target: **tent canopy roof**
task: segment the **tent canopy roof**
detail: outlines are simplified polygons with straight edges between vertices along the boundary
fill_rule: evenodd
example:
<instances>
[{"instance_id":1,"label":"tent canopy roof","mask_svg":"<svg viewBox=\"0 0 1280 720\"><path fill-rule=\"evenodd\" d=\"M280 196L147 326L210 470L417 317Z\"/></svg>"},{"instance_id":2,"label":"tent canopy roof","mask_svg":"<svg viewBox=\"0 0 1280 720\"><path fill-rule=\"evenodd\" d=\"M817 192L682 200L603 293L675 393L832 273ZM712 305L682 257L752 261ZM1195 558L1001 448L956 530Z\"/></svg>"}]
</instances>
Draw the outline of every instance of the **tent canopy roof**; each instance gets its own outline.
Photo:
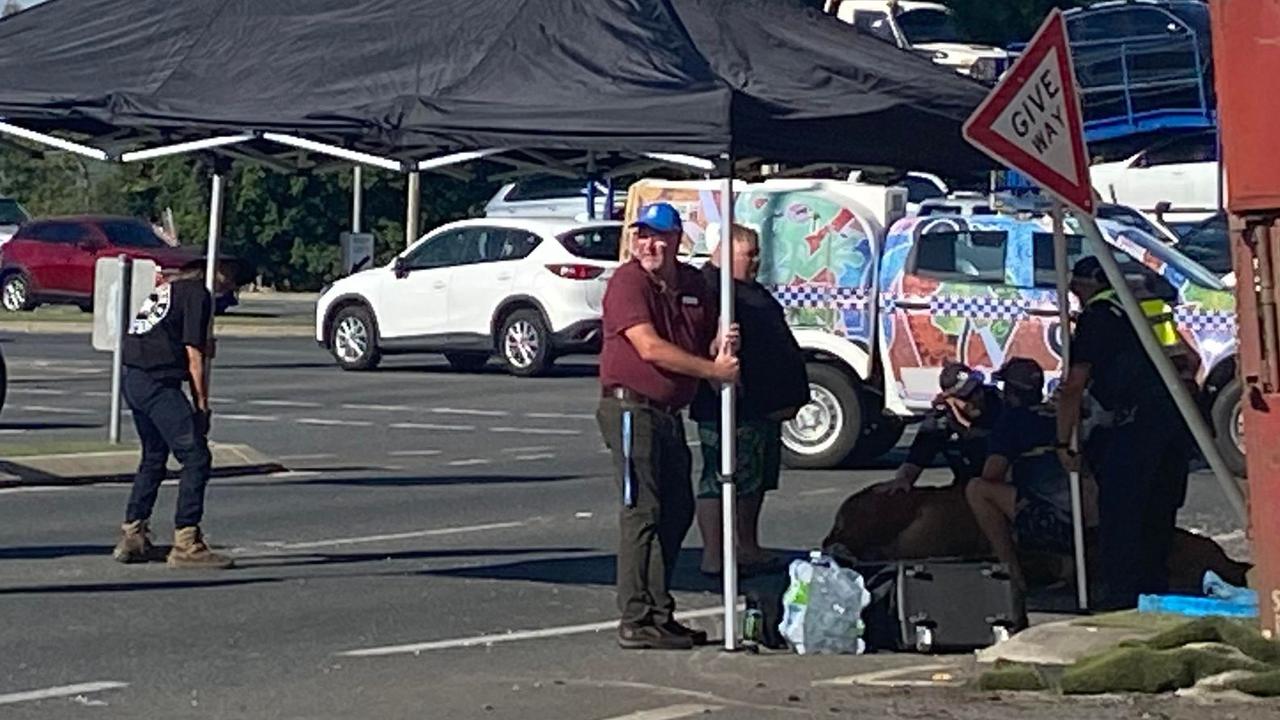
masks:
<instances>
[{"instance_id":1,"label":"tent canopy roof","mask_svg":"<svg viewBox=\"0 0 1280 720\"><path fill-rule=\"evenodd\" d=\"M404 159L485 148L536 149L561 157L586 151L634 156L648 152L678 153L710 158L725 155L791 164L825 162L923 169L954 175L991 166L960 137L960 125L985 94L985 87L789 0L318 0L51 0L0 22L0 66L9 69L0 90L0 116L28 128L79 132L122 149L239 131L291 133Z\"/></svg>"}]
</instances>

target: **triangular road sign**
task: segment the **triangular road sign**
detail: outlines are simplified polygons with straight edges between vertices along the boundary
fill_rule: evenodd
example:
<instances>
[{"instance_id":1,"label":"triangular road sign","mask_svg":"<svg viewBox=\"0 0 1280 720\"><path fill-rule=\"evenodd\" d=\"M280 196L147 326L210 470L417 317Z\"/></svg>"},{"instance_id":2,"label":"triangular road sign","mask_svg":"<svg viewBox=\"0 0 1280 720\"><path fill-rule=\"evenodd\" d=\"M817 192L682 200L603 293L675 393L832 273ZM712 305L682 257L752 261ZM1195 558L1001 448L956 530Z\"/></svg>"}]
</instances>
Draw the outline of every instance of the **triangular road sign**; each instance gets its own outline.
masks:
<instances>
[{"instance_id":1,"label":"triangular road sign","mask_svg":"<svg viewBox=\"0 0 1280 720\"><path fill-rule=\"evenodd\" d=\"M1094 206L1082 126L1081 113L1067 34L1061 11L1054 9L1004 78L964 124L963 133L967 140L1001 163L1021 172L1069 205L1090 215Z\"/></svg>"}]
</instances>

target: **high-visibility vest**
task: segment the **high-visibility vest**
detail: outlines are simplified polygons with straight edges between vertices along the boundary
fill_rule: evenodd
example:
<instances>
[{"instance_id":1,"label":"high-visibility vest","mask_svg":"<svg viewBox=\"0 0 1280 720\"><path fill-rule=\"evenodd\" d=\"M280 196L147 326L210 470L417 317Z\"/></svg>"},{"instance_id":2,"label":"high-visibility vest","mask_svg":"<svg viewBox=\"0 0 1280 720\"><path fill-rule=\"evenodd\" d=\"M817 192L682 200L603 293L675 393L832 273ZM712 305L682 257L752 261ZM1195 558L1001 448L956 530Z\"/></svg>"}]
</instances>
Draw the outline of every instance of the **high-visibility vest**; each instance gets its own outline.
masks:
<instances>
[{"instance_id":1,"label":"high-visibility vest","mask_svg":"<svg viewBox=\"0 0 1280 720\"><path fill-rule=\"evenodd\" d=\"M1158 298L1139 300L1139 305L1155 337L1166 355L1175 360L1180 375L1193 382L1199 366L1198 359L1184 340L1177 327L1174 310L1168 303ZM1124 312L1123 305L1115 291L1110 289L1098 293L1089 300L1088 304L1105 303L1112 305L1120 312Z\"/></svg>"}]
</instances>

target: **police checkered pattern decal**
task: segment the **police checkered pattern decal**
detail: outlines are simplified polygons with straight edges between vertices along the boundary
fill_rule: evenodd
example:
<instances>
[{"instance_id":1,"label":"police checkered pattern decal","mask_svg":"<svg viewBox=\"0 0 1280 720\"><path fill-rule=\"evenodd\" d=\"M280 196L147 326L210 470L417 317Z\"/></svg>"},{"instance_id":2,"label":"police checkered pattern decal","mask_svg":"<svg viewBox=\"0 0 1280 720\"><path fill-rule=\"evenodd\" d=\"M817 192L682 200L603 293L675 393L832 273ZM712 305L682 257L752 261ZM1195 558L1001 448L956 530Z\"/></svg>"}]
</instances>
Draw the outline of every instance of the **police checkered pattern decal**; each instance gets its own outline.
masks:
<instances>
[{"instance_id":1,"label":"police checkered pattern decal","mask_svg":"<svg viewBox=\"0 0 1280 720\"><path fill-rule=\"evenodd\" d=\"M833 303L840 307L860 306L866 302L869 292L867 288L836 287L812 284L803 285L771 286L771 290L779 302L786 308L819 308L830 307Z\"/></svg>"},{"instance_id":2,"label":"police checkered pattern decal","mask_svg":"<svg viewBox=\"0 0 1280 720\"><path fill-rule=\"evenodd\" d=\"M956 315L978 319L1015 319L1025 314L1025 310L1021 303L989 296L936 296L929 299L931 313L943 315Z\"/></svg>"},{"instance_id":3,"label":"police checkered pattern decal","mask_svg":"<svg viewBox=\"0 0 1280 720\"><path fill-rule=\"evenodd\" d=\"M1175 316L1177 324L1196 330L1202 330L1232 332L1236 329L1236 319L1234 314L1230 312L1212 311L1207 311L1185 306L1175 309Z\"/></svg>"}]
</instances>

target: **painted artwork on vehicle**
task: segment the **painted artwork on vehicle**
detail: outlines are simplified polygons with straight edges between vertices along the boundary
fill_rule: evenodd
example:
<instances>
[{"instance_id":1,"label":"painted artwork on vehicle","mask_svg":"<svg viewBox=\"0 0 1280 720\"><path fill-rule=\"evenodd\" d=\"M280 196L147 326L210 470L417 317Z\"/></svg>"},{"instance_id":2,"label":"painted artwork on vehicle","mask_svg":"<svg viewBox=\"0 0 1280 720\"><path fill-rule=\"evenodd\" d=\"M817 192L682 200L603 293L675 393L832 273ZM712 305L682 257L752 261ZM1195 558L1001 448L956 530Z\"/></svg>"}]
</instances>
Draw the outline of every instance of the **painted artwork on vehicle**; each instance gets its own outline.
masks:
<instances>
[{"instance_id":1,"label":"painted artwork on vehicle","mask_svg":"<svg viewBox=\"0 0 1280 720\"><path fill-rule=\"evenodd\" d=\"M1051 391L1060 370L1062 340L1058 309L1051 228L1047 219L1022 220L1004 216L908 218L893 225L885 241L879 284L881 302L880 351L891 385L908 408L924 407L937 393L937 373L946 360L956 359L989 373L1014 356L1035 358L1047 371ZM1139 231L1102 221L1103 234L1118 251L1117 259L1134 271L1138 262L1171 285L1178 297L1176 316L1184 337L1201 357L1203 374L1235 353L1234 296L1207 270ZM1069 237L1069 264L1087 253L1079 235Z\"/></svg>"},{"instance_id":2,"label":"painted artwork on vehicle","mask_svg":"<svg viewBox=\"0 0 1280 720\"><path fill-rule=\"evenodd\" d=\"M875 241L881 229L867 208L848 197L822 186L793 190L744 183L735 194L734 221L754 229L761 234L761 267L758 280L771 289L786 311L789 323L794 327L820 328L870 348L873 338L872 289L875 273ZM661 201L671 203L680 212L685 226L681 253L699 261L711 252L719 233L721 191L706 188L707 183L664 183L640 182L631 187L626 217L634 217L640 205ZM625 260L628 243L623 243Z\"/></svg>"}]
</instances>

